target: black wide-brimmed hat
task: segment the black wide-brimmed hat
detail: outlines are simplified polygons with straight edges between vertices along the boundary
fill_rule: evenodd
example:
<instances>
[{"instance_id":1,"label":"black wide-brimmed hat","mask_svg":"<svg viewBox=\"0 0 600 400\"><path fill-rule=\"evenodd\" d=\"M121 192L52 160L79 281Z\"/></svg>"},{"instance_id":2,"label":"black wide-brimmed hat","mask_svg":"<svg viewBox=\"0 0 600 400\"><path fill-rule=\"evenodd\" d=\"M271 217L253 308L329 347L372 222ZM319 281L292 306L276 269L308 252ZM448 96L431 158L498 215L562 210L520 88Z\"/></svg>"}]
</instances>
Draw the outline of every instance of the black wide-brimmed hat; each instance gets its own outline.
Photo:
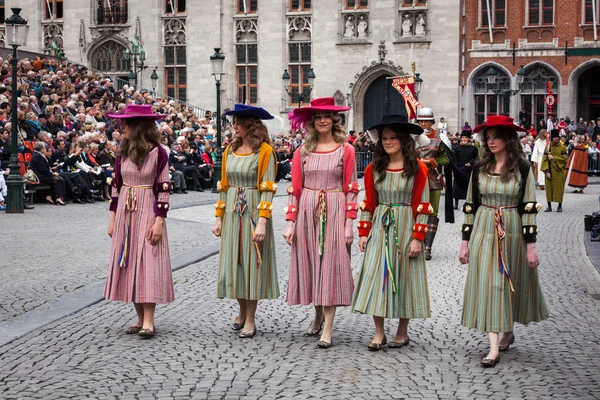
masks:
<instances>
[{"instance_id":1,"label":"black wide-brimmed hat","mask_svg":"<svg viewBox=\"0 0 600 400\"><path fill-rule=\"evenodd\" d=\"M461 137L465 137L472 138L472 132L470 131L463 130L460 135Z\"/></svg>"},{"instance_id":2,"label":"black wide-brimmed hat","mask_svg":"<svg viewBox=\"0 0 600 400\"><path fill-rule=\"evenodd\" d=\"M409 122L407 116L399 114L387 114L382 117L381 122L367 129L367 131L374 143L379 139L380 132L386 127L392 128L402 134L421 135L424 131L420 126Z\"/></svg>"},{"instance_id":3,"label":"black wide-brimmed hat","mask_svg":"<svg viewBox=\"0 0 600 400\"><path fill-rule=\"evenodd\" d=\"M552 129L550 135L551 139L555 138L559 138L560 136L560 130L556 129Z\"/></svg>"}]
</instances>

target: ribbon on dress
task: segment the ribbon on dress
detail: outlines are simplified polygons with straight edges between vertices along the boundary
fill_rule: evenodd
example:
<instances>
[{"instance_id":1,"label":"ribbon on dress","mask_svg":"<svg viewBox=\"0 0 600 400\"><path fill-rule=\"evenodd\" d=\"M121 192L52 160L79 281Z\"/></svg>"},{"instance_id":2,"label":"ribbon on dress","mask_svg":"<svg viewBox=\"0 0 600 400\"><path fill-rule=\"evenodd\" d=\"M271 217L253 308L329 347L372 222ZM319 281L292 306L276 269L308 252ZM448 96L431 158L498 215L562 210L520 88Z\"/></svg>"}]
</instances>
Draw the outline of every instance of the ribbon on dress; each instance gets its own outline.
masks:
<instances>
[{"instance_id":1,"label":"ribbon on dress","mask_svg":"<svg viewBox=\"0 0 600 400\"><path fill-rule=\"evenodd\" d=\"M325 247L325 243L326 229L327 219L326 215L327 211L327 200L326 193L344 192L342 189L332 189L328 190L324 189L314 189L306 187L303 189L318 191L318 198L317 203L314 209L314 214L319 216L319 230L318 234L319 250L319 255L323 256Z\"/></svg>"},{"instance_id":2,"label":"ribbon on dress","mask_svg":"<svg viewBox=\"0 0 600 400\"><path fill-rule=\"evenodd\" d=\"M509 283L512 292L514 293L514 287L511 278L510 274L509 267L503 257L502 252L502 242L506 235L502 212L503 209L516 208L518 206L512 206L496 207L483 204L482 205L489 208L495 209L494 215L496 234L497 240L498 262L499 272L506 277Z\"/></svg>"},{"instance_id":3,"label":"ribbon on dress","mask_svg":"<svg viewBox=\"0 0 600 400\"><path fill-rule=\"evenodd\" d=\"M242 230L243 216L244 212L247 210L246 187L236 187L237 191L237 200L234 205L233 211L237 212L239 219L239 237L238 262L242 263L240 259L242 252L242 240L243 234ZM262 259L260 249L258 243L253 242L254 246L257 256L257 269L262 263ZM256 224L252 218L251 214L249 214L249 218L251 223L251 233L254 237ZM249 189L255 189L254 187Z\"/></svg>"},{"instance_id":4,"label":"ribbon on dress","mask_svg":"<svg viewBox=\"0 0 600 400\"><path fill-rule=\"evenodd\" d=\"M130 243L130 234L132 218L133 213L137 208L137 198L135 192L135 188L144 189L151 189L154 187L151 185L147 185L131 186L123 184L123 187L126 187L126 197L124 207L124 209L127 215L127 220L125 232L125 238L121 252L121 255L119 259L119 266L122 267L128 268L129 261Z\"/></svg>"},{"instance_id":5,"label":"ribbon on dress","mask_svg":"<svg viewBox=\"0 0 600 400\"><path fill-rule=\"evenodd\" d=\"M393 293L397 292L396 280L391 267L392 251L389 242L389 229L391 225L393 227L394 245L399 254L402 252L400 247L398 234L397 223L393 211L393 207L406 206L410 206L410 204L402 203L380 203L380 205L386 207L382 216L382 222L385 232L385 245L384 268L384 280L382 289L382 293L385 290L388 277L392 282Z\"/></svg>"}]
</instances>

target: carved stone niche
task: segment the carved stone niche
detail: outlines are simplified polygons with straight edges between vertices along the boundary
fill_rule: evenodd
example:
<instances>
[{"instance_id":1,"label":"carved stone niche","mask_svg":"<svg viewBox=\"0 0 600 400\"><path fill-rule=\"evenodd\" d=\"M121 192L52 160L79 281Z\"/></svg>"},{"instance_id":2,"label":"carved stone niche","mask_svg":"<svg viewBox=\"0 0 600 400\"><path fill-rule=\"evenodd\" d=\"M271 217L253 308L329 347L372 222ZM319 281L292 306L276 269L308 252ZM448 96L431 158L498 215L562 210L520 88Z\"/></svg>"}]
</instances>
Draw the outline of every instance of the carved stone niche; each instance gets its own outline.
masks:
<instances>
[{"instance_id":1,"label":"carved stone niche","mask_svg":"<svg viewBox=\"0 0 600 400\"><path fill-rule=\"evenodd\" d=\"M258 40L257 33L257 28L258 18L241 18L235 20L235 36L237 42L255 42Z\"/></svg>"},{"instance_id":2,"label":"carved stone niche","mask_svg":"<svg viewBox=\"0 0 600 400\"><path fill-rule=\"evenodd\" d=\"M164 45L183 45L187 44L187 37L186 20L183 18L169 18L164 20L163 37L163 41Z\"/></svg>"},{"instance_id":3,"label":"carved stone niche","mask_svg":"<svg viewBox=\"0 0 600 400\"><path fill-rule=\"evenodd\" d=\"M399 25L396 34L396 41L406 41L410 42L417 41L424 41L429 40L429 34L427 14L427 10L401 10L399 13Z\"/></svg>"},{"instance_id":4,"label":"carved stone niche","mask_svg":"<svg viewBox=\"0 0 600 400\"><path fill-rule=\"evenodd\" d=\"M310 16L298 16L294 17L288 17L288 40L299 41L310 41L312 37L312 24Z\"/></svg>"},{"instance_id":5,"label":"carved stone niche","mask_svg":"<svg viewBox=\"0 0 600 400\"><path fill-rule=\"evenodd\" d=\"M356 13L358 12L352 12L348 13L343 13L342 16L343 23L342 40L344 41L365 40L369 39L369 14L364 12Z\"/></svg>"},{"instance_id":6,"label":"carved stone niche","mask_svg":"<svg viewBox=\"0 0 600 400\"><path fill-rule=\"evenodd\" d=\"M43 43L44 49L49 49L54 41L62 50L64 48L63 39L63 27L62 23L51 23L49 24L43 24Z\"/></svg>"}]
</instances>

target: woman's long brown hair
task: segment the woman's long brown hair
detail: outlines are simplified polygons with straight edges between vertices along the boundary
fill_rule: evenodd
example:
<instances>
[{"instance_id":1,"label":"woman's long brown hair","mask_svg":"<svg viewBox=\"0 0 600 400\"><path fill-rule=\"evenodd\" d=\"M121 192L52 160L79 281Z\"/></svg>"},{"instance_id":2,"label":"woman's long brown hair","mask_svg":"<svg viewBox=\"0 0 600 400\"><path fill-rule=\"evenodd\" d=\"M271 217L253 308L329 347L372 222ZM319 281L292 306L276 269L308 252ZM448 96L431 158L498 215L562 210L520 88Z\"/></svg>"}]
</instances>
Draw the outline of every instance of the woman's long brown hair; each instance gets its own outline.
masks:
<instances>
[{"instance_id":1,"label":"woman's long brown hair","mask_svg":"<svg viewBox=\"0 0 600 400\"><path fill-rule=\"evenodd\" d=\"M130 129L129 137L127 138L124 136L118 148L118 153L123 159L128 158L140 169L147 157L153 145L159 146L161 137L155 124L154 120L147 118L132 118L124 121L123 124L127 124Z\"/></svg>"},{"instance_id":2,"label":"woman's long brown hair","mask_svg":"<svg viewBox=\"0 0 600 400\"><path fill-rule=\"evenodd\" d=\"M521 164L527 162L524 156L522 146L517 133L512 130L504 128L496 128L496 136L505 142L506 158L504 167L500 174L501 180L507 182L514 177L519 170ZM483 131L482 136L482 151L481 158L479 162L479 170L484 173L492 173L495 168L496 161L494 155L489 148L487 142L489 128Z\"/></svg>"},{"instance_id":3,"label":"woman's long brown hair","mask_svg":"<svg viewBox=\"0 0 600 400\"><path fill-rule=\"evenodd\" d=\"M247 134L246 139L247 144L252 148L253 153L258 152L263 142L270 143L267 127L258 119L254 118L249 118L239 117L235 116L235 122L244 128ZM236 151L243 144L242 139L236 136L232 141L230 146L231 146L232 151Z\"/></svg>"},{"instance_id":4,"label":"woman's long brown hair","mask_svg":"<svg viewBox=\"0 0 600 400\"><path fill-rule=\"evenodd\" d=\"M410 177L414 176L419 168L415 143L411 136L408 134L403 134L397 129L389 127L400 141L401 145L401 149L404 159L403 177ZM383 130L378 130L379 134L379 139L375 145L374 154L373 168L378 177L375 183L378 183L384 180L386 176L386 169L388 166L390 161L390 157L383 147L381 140L383 133Z\"/></svg>"}]
</instances>

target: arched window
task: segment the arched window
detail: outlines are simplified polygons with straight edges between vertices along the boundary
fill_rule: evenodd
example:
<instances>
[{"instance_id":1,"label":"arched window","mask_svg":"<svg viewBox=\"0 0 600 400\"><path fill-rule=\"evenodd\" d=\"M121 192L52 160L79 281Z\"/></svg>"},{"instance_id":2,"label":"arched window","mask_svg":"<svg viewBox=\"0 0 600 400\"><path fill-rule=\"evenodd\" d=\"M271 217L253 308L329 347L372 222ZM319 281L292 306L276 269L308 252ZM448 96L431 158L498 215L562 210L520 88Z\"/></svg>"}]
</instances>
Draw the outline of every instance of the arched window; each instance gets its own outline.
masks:
<instances>
[{"instance_id":1,"label":"arched window","mask_svg":"<svg viewBox=\"0 0 600 400\"><path fill-rule=\"evenodd\" d=\"M93 68L103 72L117 72L122 73L126 72L130 69L129 62L124 59L124 53L125 47L118 43L113 41L109 41L100 46L93 54L92 59L92 66Z\"/></svg>"},{"instance_id":2,"label":"arched window","mask_svg":"<svg viewBox=\"0 0 600 400\"><path fill-rule=\"evenodd\" d=\"M475 110L475 117L476 125L482 124L489 115L509 115L510 109L510 96L497 95L498 91L505 91L510 89L510 77L501 69L495 68L497 74L495 83L489 83L487 74L491 66L486 66L480 70L473 79Z\"/></svg>"},{"instance_id":3,"label":"arched window","mask_svg":"<svg viewBox=\"0 0 600 400\"><path fill-rule=\"evenodd\" d=\"M521 108L519 116L522 121L528 126L531 124L538 125L540 120L546 120L548 116L548 109L545 102L545 98L548 92L548 83L552 82L553 95L555 98L555 102L558 102L558 78L554 72L545 66L537 64L526 69L526 74L521 89ZM553 107L556 109L557 105Z\"/></svg>"}]
</instances>

